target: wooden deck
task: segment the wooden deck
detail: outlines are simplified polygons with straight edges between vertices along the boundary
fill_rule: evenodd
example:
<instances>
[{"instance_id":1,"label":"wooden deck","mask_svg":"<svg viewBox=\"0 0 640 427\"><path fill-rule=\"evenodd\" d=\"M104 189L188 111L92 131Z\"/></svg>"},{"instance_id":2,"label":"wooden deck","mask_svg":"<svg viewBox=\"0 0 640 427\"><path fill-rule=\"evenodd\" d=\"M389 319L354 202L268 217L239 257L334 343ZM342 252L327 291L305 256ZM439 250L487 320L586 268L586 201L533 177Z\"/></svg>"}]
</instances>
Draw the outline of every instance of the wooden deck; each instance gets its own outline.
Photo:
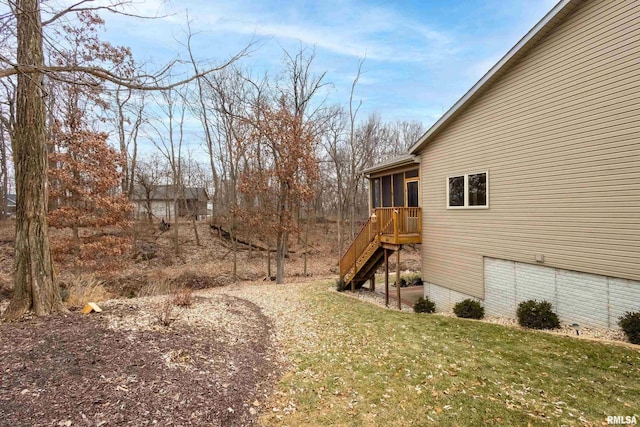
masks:
<instances>
[{"instance_id":1,"label":"wooden deck","mask_svg":"<svg viewBox=\"0 0 640 427\"><path fill-rule=\"evenodd\" d=\"M383 234L379 236L380 243L394 244L392 245L415 244L421 243L421 235L416 233L409 233L407 234L401 234L397 236L393 235L389 235Z\"/></svg>"}]
</instances>

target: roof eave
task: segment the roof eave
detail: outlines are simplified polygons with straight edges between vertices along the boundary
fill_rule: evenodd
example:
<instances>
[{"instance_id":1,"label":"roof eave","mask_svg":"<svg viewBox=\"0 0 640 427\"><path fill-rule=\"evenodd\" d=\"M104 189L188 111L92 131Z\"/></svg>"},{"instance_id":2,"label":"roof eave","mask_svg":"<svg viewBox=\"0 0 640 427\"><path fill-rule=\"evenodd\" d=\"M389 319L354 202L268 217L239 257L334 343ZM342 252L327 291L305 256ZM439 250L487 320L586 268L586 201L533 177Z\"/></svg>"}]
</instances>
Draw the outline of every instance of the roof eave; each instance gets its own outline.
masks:
<instances>
[{"instance_id":1,"label":"roof eave","mask_svg":"<svg viewBox=\"0 0 640 427\"><path fill-rule=\"evenodd\" d=\"M361 173L365 175L369 175L387 170L399 168L400 167L412 165L421 163L419 157L407 154L390 160L386 162L383 162L363 170Z\"/></svg>"}]
</instances>

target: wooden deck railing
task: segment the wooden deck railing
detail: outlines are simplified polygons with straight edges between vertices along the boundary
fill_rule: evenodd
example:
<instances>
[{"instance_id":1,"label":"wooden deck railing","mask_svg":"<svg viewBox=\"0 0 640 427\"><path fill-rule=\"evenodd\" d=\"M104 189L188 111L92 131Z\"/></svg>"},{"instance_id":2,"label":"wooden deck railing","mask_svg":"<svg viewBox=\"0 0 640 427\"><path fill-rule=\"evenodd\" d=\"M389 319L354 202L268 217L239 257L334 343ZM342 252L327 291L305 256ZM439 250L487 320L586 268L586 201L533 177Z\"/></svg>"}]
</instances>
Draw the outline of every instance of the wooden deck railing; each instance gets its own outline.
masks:
<instances>
[{"instance_id":1,"label":"wooden deck railing","mask_svg":"<svg viewBox=\"0 0 640 427\"><path fill-rule=\"evenodd\" d=\"M363 226L358 234L346 251L340 260L339 264L340 278L343 278L348 273L351 268L357 269L357 260L375 237L376 233L371 218L366 222Z\"/></svg>"},{"instance_id":2,"label":"wooden deck railing","mask_svg":"<svg viewBox=\"0 0 640 427\"><path fill-rule=\"evenodd\" d=\"M357 236L339 261L339 268L340 278L342 278L353 268L354 274L358 269L357 261L377 235L393 236L391 243L400 244L400 236L421 234L421 209L416 207L411 208L379 208L375 210L375 222L370 218L363 226Z\"/></svg>"},{"instance_id":3,"label":"wooden deck railing","mask_svg":"<svg viewBox=\"0 0 640 427\"><path fill-rule=\"evenodd\" d=\"M380 225L380 234L387 235L393 235L397 237L400 235L415 234L421 234L421 227L422 223L421 212L421 208L417 207L401 207L399 208L379 208L375 210L377 220Z\"/></svg>"}]
</instances>

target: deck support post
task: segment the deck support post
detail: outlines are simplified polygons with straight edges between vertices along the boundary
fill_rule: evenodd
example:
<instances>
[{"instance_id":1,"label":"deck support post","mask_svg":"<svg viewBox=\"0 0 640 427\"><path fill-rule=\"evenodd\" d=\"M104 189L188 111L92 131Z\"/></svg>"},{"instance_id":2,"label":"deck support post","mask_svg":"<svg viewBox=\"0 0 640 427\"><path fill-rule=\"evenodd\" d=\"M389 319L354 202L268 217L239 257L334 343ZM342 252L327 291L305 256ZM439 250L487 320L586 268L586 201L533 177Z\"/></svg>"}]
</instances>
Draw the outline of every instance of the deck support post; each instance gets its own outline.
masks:
<instances>
[{"instance_id":1,"label":"deck support post","mask_svg":"<svg viewBox=\"0 0 640 427\"><path fill-rule=\"evenodd\" d=\"M400 276L400 248L398 248L396 252L396 288L397 292L398 308L400 310L402 309L401 304L401 297Z\"/></svg>"},{"instance_id":2,"label":"deck support post","mask_svg":"<svg viewBox=\"0 0 640 427\"><path fill-rule=\"evenodd\" d=\"M389 304L389 268L388 251L385 247L384 249L384 253L385 275L385 304L388 308Z\"/></svg>"},{"instance_id":3,"label":"deck support post","mask_svg":"<svg viewBox=\"0 0 640 427\"><path fill-rule=\"evenodd\" d=\"M375 271L370 279L370 291L375 291Z\"/></svg>"}]
</instances>

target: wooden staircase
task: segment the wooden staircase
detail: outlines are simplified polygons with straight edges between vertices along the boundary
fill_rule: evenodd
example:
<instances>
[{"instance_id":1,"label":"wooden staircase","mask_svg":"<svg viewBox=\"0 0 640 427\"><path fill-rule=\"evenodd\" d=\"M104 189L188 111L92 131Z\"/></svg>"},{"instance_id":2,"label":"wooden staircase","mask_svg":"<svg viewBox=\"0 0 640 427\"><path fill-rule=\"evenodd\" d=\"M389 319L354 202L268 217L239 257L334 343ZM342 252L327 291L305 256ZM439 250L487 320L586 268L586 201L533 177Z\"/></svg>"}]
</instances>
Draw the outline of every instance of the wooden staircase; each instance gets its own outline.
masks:
<instances>
[{"instance_id":1,"label":"wooden staircase","mask_svg":"<svg viewBox=\"0 0 640 427\"><path fill-rule=\"evenodd\" d=\"M375 271L384 263L385 250L400 250L403 244L421 243L421 208L380 208L370 217L339 261L339 270L340 278L345 288L349 287L353 290L359 289L369 280L375 278Z\"/></svg>"},{"instance_id":2,"label":"wooden staircase","mask_svg":"<svg viewBox=\"0 0 640 427\"><path fill-rule=\"evenodd\" d=\"M351 285L352 283L355 290L361 288L364 283L375 275L375 271L379 268L383 261L384 250L378 243L377 239L374 239L360 256L357 261L358 268L350 270L343 279L345 285Z\"/></svg>"}]
</instances>

